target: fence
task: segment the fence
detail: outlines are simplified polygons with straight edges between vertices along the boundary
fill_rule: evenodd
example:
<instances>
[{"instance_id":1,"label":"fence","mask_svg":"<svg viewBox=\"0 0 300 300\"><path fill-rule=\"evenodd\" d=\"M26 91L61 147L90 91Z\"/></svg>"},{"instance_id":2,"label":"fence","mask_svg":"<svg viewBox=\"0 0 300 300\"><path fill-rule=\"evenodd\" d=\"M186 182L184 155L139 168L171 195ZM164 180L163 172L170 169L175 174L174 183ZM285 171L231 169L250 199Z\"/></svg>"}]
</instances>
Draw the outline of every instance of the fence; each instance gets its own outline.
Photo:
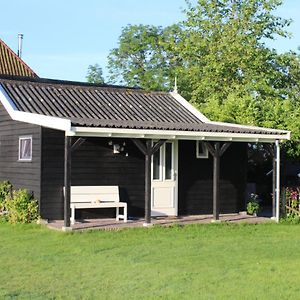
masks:
<instances>
[{"instance_id":1,"label":"fence","mask_svg":"<svg viewBox=\"0 0 300 300\"><path fill-rule=\"evenodd\" d=\"M283 192L282 205L283 209L286 214L296 214L300 216L300 202L299 198L300 192L300 187L287 187L285 188L284 188L282 192Z\"/></svg>"}]
</instances>

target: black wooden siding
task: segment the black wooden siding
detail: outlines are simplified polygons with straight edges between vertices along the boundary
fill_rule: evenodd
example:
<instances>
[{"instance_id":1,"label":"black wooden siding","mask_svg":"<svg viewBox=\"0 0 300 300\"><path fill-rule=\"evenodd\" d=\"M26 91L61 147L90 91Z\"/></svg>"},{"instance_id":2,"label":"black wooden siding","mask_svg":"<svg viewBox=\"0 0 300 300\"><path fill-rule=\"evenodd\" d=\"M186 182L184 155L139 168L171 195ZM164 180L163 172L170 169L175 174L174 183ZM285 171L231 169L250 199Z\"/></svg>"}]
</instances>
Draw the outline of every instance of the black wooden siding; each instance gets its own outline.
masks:
<instances>
[{"instance_id":1,"label":"black wooden siding","mask_svg":"<svg viewBox=\"0 0 300 300\"><path fill-rule=\"evenodd\" d=\"M72 185L118 185L120 188L120 193L121 201L128 202L128 216L142 216L144 213L144 157L130 140L120 139L112 140L117 143L126 143L125 150L129 154L127 158L124 154L113 154L113 148L107 143L112 139L98 138L87 138L85 142L72 153ZM43 141L42 146L43 152L42 175L42 217L52 219L59 219L63 218L63 193L62 195L63 177L64 133L55 130L43 128ZM79 210L75 213L77 217L92 217L98 215L114 216L115 209L103 210L105 209L89 210Z\"/></svg>"},{"instance_id":2,"label":"black wooden siding","mask_svg":"<svg viewBox=\"0 0 300 300\"><path fill-rule=\"evenodd\" d=\"M206 159L197 159L195 141L179 141L179 153L178 188L179 192L178 197L179 201L178 206L179 215L200 214L211 214L213 209L212 204L213 200L212 195L213 184L212 180L213 176L213 160L211 155ZM221 202L220 207L221 213L228 213L237 212L245 209L245 199L244 194L246 182L247 158L247 143L232 143L221 159L221 163L220 198Z\"/></svg>"},{"instance_id":3,"label":"black wooden siding","mask_svg":"<svg viewBox=\"0 0 300 300\"><path fill-rule=\"evenodd\" d=\"M14 188L25 188L32 192L37 200L40 200L40 194L41 154L41 127L26 123L15 121L12 120L4 108L2 104L0 104L0 181L8 180L13 184ZM19 136L26 136L31 134L32 138L32 162L24 162L18 161L19 141Z\"/></svg>"},{"instance_id":4,"label":"black wooden siding","mask_svg":"<svg viewBox=\"0 0 300 300\"><path fill-rule=\"evenodd\" d=\"M16 188L26 188L34 193L35 198L40 200L40 212L43 218L56 219L63 219L63 197L62 190L63 184L64 132L41 127L21 122L13 121L1 104L0 113L0 180L10 180ZM76 149L72 155L72 185L116 185L120 186L121 200L128 202L128 211L130 216L144 216L144 157L130 140L116 139L112 141L121 143L126 142L125 151L129 154L128 158L123 154L113 154L112 146L108 145L110 139L98 138L87 138L86 142ZM206 159L196 159L195 141L179 141L179 158L178 182L179 215L212 213L212 158ZM221 159L221 212L225 213L236 212L245 208L244 195L246 179L247 151L245 143L233 143ZM18 162L18 143L21 135L33 135L33 162ZM96 210L77 211L78 217L83 216L108 215L113 216L114 209L106 211L102 209Z\"/></svg>"},{"instance_id":5,"label":"black wooden siding","mask_svg":"<svg viewBox=\"0 0 300 300\"><path fill-rule=\"evenodd\" d=\"M144 216L144 157L130 140L122 139L113 139L114 143L126 143L125 150L130 155L120 154L113 154L112 146L107 144L111 139L103 138L87 138L85 143L75 150L72 155L72 185L116 185L120 187L121 200L128 203L128 216ZM212 158L206 159L196 159L196 141L179 141L179 215L212 213ZM63 219L63 196L62 192L63 176L64 132L43 128L43 138L42 147L43 151L42 174L42 202L41 209L42 217L52 219ZM233 143L221 159L221 212L225 213L236 212L244 208L244 194L246 178L246 169L247 155L246 144L240 143ZM107 210L99 209L97 210L80 210L76 212L77 217L114 216L114 209Z\"/></svg>"}]
</instances>

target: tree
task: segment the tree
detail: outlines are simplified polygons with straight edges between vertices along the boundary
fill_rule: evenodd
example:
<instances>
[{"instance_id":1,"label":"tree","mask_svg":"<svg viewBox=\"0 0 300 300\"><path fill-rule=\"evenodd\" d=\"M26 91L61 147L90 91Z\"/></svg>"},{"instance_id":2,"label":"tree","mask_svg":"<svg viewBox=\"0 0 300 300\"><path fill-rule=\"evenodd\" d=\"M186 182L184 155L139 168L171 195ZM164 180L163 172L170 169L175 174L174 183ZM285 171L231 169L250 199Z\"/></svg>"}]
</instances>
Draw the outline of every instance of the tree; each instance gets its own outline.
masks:
<instances>
[{"instance_id":1,"label":"tree","mask_svg":"<svg viewBox=\"0 0 300 300\"><path fill-rule=\"evenodd\" d=\"M108 64L110 75L110 81L131 86L138 86L148 90L169 90L174 83L176 63L176 56L174 53L175 45L178 40L181 30L179 25L175 25L164 28L147 25L129 25L124 27L119 38L119 47L111 50L108 58L109 62Z\"/></svg>"},{"instance_id":2,"label":"tree","mask_svg":"<svg viewBox=\"0 0 300 300\"><path fill-rule=\"evenodd\" d=\"M93 64L95 65L89 65L86 78L89 83L102 84L104 84L104 81L102 69L98 64Z\"/></svg>"},{"instance_id":3,"label":"tree","mask_svg":"<svg viewBox=\"0 0 300 300\"><path fill-rule=\"evenodd\" d=\"M137 26L129 25L124 28L119 39L119 47L111 51L109 58L109 68L112 81L130 85L138 85L147 89L171 90L176 75L180 93L211 119L284 129L294 129L294 139L300 139L300 125L297 120L300 115L300 62L299 55L292 52L281 54L267 46L267 41L279 37L288 37L287 28L291 21L275 16L274 12L282 3L278 0L199 0L193 5L187 0L187 7L184 11L186 17L182 22L165 28L152 26L141 25ZM293 149L294 153L300 154L300 149ZM291 123L291 116L297 118Z\"/></svg>"}]
</instances>

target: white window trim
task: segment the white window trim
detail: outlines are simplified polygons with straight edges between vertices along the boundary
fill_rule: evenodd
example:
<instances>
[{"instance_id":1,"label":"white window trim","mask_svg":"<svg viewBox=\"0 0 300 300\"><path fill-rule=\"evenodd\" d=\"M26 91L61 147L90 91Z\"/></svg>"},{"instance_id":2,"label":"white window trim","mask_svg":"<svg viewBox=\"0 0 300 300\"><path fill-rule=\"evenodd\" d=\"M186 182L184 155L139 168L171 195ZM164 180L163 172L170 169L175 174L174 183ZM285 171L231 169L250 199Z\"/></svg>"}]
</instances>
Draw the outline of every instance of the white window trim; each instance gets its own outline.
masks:
<instances>
[{"instance_id":1,"label":"white window trim","mask_svg":"<svg viewBox=\"0 0 300 300\"><path fill-rule=\"evenodd\" d=\"M159 152L160 157L159 158L159 168L158 166L159 172L159 178L155 179L154 178L154 163L153 161L154 155L152 155L151 162L151 177L152 181L156 181L159 182L163 180L163 170L162 166L163 162L163 155L162 146L156 151ZM152 142L152 147L156 141L157 143L157 140L153 141Z\"/></svg>"},{"instance_id":2,"label":"white window trim","mask_svg":"<svg viewBox=\"0 0 300 300\"><path fill-rule=\"evenodd\" d=\"M23 162L31 162L32 160L32 136L19 136L19 142L18 157L18 161ZM31 144L30 151L31 149L30 154L30 158L21 158L21 141L24 140L25 140L28 139L30 140L30 146Z\"/></svg>"},{"instance_id":3,"label":"white window trim","mask_svg":"<svg viewBox=\"0 0 300 300\"><path fill-rule=\"evenodd\" d=\"M196 140L196 158L205 159L207 159L209 156L208 150L205 144L204 145L204 142L198 140L197 142ZM204 153L199 153L199 144L202 143L203 143L203 145Z\"/></svg>"},{"instance_id":4,"label":"white window trim","mask_svg":"<svg viewBox=\"0 0 300 300\"><path fill-rule=\"evenodd\" d=\"M174 151L175 145L174 147L174 142L170 141L168 141L162 146L164 147L163 156L164 156L163 161L163 180L166 181L174 181ZM165 160L166 156L166 145L167 143L171 144L172 153L171 154L171 178L167 179L166 178L166 164Z\"/></svg>"}]
</instances>

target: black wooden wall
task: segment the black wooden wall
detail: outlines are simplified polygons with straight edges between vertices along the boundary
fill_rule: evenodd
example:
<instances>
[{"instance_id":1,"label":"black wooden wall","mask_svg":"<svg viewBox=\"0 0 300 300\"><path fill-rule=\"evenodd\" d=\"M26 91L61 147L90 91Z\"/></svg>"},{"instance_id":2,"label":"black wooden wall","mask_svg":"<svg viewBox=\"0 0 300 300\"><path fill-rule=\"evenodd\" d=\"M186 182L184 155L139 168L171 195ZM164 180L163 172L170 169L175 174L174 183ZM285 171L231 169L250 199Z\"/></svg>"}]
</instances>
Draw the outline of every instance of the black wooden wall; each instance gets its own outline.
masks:
<instances>
[{"instance_id":1,"label":"black wooden wall","mask_svg":"<svg viewBox=\"0 0 300 300\"><path fill-rule=\"evenodd\" d=\"M120 139L113 139L114 143L126 143L125 149L128 154L126 158L125 153L119 154L113 154L112 146L107 144L112 139L94 138L87 138L85 142L72 153L72 185L118 185L120 188L120 193L121 201L128 202L128 215L133 216L142 216L144 213L144 157L136 147L130 140ZM43 218L55 219L59 219L63 218L63 196L62 191L64 166L63 162L64 148L64 133L55 130L43 128L43 137L42 147L43 151L42 174L42 200L41 210ZM96 210L79 210L75 213L77 217L93 217L97 215L113 216L116 210L112 209L106 210L102 209Z\"/></svg>"},{"instance_id":2,"label":"black wooden wall","mask_svg":"<svg viewBox=\"0 0 300 300\"><path fill-rule=\"evenodd\" d=\"M179 141L179 168L178 172L179 176L178 187L179 192L178 197L179 200L178 205L179 214L183 215L194 214L212 214L213 164L213 160L211 155L206 159L197 159L195 141ZM244 193L246 186L247 162L247 143L232 143L221 159L220 169L221 176L220 185L220 196L221 200L220 207L221 213L228 213L237 212L245 209L245 198Z\"/></svg>"},{"instance_id":3,"label":"black wooden wall","mask_svg":"<svg viewBox=\"0 0 300 300\"><path fill-rule=\"evenodd\" d=\"M112 139L101 138L87 138L85 142L72 153L72 185L116 185L120 187L121 200L128 203L128 216L144 216L144 157L132 142L127 139L113 139L114 143L126 143L124 154L113 154L112 146L107 143ZM179 141L179 182L178 186L179 192L179 214L212 214L212 158L206 159L196 159L196 141ZM42 168L42 196L41 213L44 218L55 219L63 219L63 196L62 192L63 178L64 133L55 130L43 128L42 149L43 153ZM221 213L237 212L244 209L244 195L246 179L247 150L245 143L233 143L221 159ZM77 217L114 216L114 208L107 211L102 210L77 210ZM124 155L128 152L128 158Z\"/></svg>"},{"instance_id":4,"label":"black wooden wall","mask_svg":"<svg viewBox=\"0 0 300 300\"><path fill-rule=\"evenodd\" d=\"M38 200L40 199L40 195L41 157L41 128L42 127L12 120L6 111L2 104L0 104L0 181L9 180L14 186L14 188L25 188L34 193L34 197ZM32 162L24 162L18 161L19 141L19 136L25 136L28 135L32 135Z\"/></svg>"},{"instance_id":5,"label":"black wooden wall","mask_svg":"<svg viewBox=\"0 0 300 300\"><path fill-rule=\"evenodd\" d=\"M40 212L43 218L58 219L63 219L63 196L62 192L64 168L64 132L41 127L21 122L12 121L2 105L0 109L0 180L10 180L16 188L26 188L34 193L35 199L40 200ZM127 139L114 139L113 142L126 143L124 154L113 154L112 146L107 143L112 139L100 138L87 138L86 142L76 149L72 155L72 185L116 185L120 186L121 200L128 202L128 211L130 216L144 216L144 157L132 142ZM179 141L178 200L179 214L212 214L212 158L206 159L197 159L195 141ZM247 156L247 148L246 143L233 143L221 159L221 212L225 213L236 212L245 209L244 195L246 180ZM21 135L33 135L33 160L29 162L18 162L18 142ZM78 217L92 217L99 214L113 216L114 210L106 211L102 209L93 211L89 210L83 211L78 210ZM129 155L125 156L126 151Z\"/></svg>"}]
</instances>

